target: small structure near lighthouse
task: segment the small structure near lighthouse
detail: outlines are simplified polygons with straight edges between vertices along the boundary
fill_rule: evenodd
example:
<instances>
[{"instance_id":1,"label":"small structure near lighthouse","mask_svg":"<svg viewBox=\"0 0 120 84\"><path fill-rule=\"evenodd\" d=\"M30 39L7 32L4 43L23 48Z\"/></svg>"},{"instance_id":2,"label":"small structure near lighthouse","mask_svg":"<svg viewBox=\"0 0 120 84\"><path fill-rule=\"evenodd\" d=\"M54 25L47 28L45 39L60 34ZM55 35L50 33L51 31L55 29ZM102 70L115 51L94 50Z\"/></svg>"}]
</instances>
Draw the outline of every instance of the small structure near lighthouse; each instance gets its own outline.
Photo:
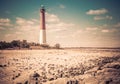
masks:
<instances>
[{"instance_id":1,"label":"small structure near lighthouse","mask_svg":"<svg viewBox=\"0 0 120 84\"><path fill-rule=\"evenodd\" d=\"M40 11L40 32L39 41L40 45L46 45L46 31L45 18L45 9L43 5L42 4Z\"/></svg>"}]
</instances>

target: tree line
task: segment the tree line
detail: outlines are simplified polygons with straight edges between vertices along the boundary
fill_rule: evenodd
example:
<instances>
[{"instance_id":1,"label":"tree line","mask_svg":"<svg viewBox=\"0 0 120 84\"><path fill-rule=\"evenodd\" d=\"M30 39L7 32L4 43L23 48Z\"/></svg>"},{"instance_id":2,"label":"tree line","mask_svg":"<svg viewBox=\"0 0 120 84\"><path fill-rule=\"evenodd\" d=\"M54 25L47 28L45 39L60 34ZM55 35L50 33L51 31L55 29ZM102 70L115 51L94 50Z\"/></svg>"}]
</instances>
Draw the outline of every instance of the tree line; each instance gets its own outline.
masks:
<instances>
[{"instance_id":1,"label":"tree line","mask_svg":"<svg viewBox=\"0 0 120 84\"><path fill-rule=\"evenodd\" d=\"M2 41L0 41L0 49L17 49L24 48L28 48L32 45L39 45L35 43L28 43L27 40L19 41L21 40L14 40L10 42Z\"/></svg>"},{"instance_id":2,"label":"tree line","mask_svg":"<svg viewBox=\"0 0 120 84\"><path fill-rule=\"evenodd\" d=\"M31 46L40 46L44 48L55 48L59 49L60 48L60 44L55 44L54 47L50 47L49 45L41 45L38 43L31 42L27 42L27 40L19 41L21 40L14 40L10 42L2 41L0 41L0 50L5 49L19 49L26 48L30 49Z\"/></svg>"}]
</instances>

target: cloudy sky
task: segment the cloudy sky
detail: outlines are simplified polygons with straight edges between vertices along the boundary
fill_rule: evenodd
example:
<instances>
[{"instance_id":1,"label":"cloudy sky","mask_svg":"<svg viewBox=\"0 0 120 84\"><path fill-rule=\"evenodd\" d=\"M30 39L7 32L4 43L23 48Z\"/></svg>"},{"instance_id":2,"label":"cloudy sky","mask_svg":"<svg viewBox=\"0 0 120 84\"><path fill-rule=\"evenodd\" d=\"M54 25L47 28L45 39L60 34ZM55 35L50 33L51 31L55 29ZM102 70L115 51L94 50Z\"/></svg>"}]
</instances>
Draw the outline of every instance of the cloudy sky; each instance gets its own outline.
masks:
<instances>
[{"instance_id":1,"label":"cloudy sky","mask_svg":"<svg viewBox=\"0 0 120 84\"><path fill-rule=\"evenodd\" d=\"M120 0L69 0L0 0L0 41L4 41L21 40L25 39L30 42L37 42L38 44L39 39L40 19L40 5L44 5L46 9L46 20L47 38L47 42L49 45L53 45L60 42L61 46L64 46L93 47L120 47L120 4L119 6Z\"/></svg>"}]
</instances>

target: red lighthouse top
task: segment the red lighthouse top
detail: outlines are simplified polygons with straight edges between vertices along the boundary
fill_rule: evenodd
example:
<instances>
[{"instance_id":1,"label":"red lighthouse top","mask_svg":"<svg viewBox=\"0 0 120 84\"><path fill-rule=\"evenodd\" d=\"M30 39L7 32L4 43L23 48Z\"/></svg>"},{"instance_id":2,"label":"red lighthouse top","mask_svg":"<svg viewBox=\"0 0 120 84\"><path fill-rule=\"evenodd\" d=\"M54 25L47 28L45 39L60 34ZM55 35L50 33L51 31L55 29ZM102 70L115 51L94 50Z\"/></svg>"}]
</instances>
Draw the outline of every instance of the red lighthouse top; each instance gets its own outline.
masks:
<instances>
[{"instance_id":1,"label":"red lighthouse top","mask_svg":"<svg viewBox=\"0 0 120 84\"><path fill-rule=\"evenodd\" d=\"M43 30L47 29L45 27L45 9L43 5L42 4L40 11L40 23L41 27L39 27Z\"/></svg>"}]
</instances>

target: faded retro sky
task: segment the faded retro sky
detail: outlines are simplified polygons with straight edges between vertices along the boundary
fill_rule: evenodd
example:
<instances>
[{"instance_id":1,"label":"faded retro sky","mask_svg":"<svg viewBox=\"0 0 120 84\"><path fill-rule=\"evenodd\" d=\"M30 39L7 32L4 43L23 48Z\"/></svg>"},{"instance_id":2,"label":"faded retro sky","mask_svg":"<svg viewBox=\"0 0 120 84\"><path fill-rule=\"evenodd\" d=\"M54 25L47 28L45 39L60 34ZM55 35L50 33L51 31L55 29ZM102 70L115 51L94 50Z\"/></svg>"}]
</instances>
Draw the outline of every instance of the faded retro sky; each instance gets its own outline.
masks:
<instances>
[{"instance_id":1,"label":"faded retro sky","mask_svg":"<svg viewBox=\"0 0 120 84\"><path fill-rule=\"evenodd\" d=\"M41 5L45 5L46 11L46 19L47 39L47 43L51 45L53 45L60 42L61 46L64 46L93 47L120 47L120 4L119 6L120 0L0 0L0 41L6 40L5 41L20 40L26 39L30 42L38 42L39 35L40 23L39 19L40 19L39 13L40 7Z\"/></svg>"}]
</instances>

